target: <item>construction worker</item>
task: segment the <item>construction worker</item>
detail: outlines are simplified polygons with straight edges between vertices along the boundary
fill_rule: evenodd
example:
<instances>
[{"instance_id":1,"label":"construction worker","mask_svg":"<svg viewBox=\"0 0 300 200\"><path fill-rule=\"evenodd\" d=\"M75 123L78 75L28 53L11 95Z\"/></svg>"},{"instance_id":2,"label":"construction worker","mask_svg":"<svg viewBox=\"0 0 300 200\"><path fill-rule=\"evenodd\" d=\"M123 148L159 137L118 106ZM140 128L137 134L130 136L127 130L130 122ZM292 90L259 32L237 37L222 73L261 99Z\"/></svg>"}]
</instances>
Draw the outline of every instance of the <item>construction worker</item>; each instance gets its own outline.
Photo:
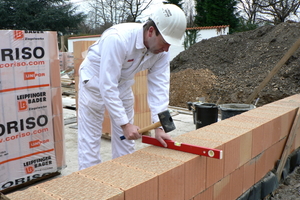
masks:
<instances>
[{"instance_id":1,"label":"construction worker","mask_svg":"<svg viewBox=\"0 0 300 200\"><path fill-rule=\"evenodd\" d=\"M157 114L163 111L167 110L169 102L169 87L170 79L169 56L168 52L170 45L181 45L181 40L184 34L186 27L186 18L184 13L177 5L167 4L158 8L147 22L143 24L139 23L125 23L113 26L105 31L102 35L100 39L90 46L86 57L82 63L79 70L80 78L79 82L78 119L78 154L79 170L101 163L100 146L105 109L107 109L110 116L111 126L112 159L124 155L129 154L134 152L134 140L139 139L141 136L138 132L139 127L135 126L133 121L134 117L134 99L131 87L134 82L134 77L136 73L147 69L148 73L147 77L148 83L148 102L152 117L153 124L159 120ZM165 139L171 139L169 135L164 132L162 128L156 128L154 137L166 147ZM124 135L126 140L119 140Z\"/></svg>"}]
</instances>

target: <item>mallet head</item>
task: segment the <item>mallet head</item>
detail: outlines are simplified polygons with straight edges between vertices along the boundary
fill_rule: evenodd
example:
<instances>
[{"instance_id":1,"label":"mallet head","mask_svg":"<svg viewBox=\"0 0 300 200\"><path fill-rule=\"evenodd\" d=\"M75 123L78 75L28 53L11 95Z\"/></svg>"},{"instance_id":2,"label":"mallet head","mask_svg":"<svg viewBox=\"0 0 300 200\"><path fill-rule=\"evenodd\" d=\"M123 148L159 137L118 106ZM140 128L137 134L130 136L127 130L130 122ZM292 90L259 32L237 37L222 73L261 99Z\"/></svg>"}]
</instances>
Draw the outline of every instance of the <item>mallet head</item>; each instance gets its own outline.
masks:
<instances>
[{"instance_id":1,"label":"mallet head","mask_svg":"<svg viewBox=\"0 0 300 200\"><path fill-rule=\"evenodd\" d=\"M167 109L166 111L165 111L158 113L158 116L161 124L163 128L166 133L172 131L176 129L176 128L170 113Z\"/></svg>"}]
</instances>

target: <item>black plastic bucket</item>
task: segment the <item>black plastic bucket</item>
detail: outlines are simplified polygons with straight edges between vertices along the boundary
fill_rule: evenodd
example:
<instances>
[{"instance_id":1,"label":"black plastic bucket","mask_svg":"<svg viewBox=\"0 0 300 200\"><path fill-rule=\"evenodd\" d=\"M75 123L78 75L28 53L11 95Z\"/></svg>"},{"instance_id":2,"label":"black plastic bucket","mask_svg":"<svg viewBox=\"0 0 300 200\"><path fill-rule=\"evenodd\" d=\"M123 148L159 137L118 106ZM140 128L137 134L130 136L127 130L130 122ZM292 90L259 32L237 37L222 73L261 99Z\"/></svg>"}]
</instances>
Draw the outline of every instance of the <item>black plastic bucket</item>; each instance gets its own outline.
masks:
<instances>
[{"instance_id":1,"label":"black plastic bucket","mask_svg":"<svg viewBox=\"0 0 300 200\"><path fill-rule=\"evenodd\" d=\"M223 104L219 106L219 107L221 111L221 119L223 120L231 117L242 113L250 110L255 108L255 106L251 104Z\"/></svg>"},{"instance_id":2,"label":"black plastic bucket","mask_svg":"<svg viewBox=\"0 0 300 200\"><path fill-rule=\"evenodd\" d=\"M208 103L203 103L199 104L194 104L195 108L195 115L196 129L209 125L218 121L218 108L216 104Z\"/></svg>"}]
</instances>

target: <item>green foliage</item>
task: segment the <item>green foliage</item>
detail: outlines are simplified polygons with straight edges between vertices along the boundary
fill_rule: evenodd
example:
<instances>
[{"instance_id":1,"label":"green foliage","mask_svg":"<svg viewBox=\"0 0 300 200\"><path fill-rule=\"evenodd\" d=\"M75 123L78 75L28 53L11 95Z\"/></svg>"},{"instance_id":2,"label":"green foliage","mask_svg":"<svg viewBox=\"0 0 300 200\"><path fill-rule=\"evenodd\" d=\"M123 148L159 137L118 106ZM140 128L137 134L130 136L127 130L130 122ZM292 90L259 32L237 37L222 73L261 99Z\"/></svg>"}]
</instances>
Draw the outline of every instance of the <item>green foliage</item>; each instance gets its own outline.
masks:
<instances>
[{"instance_id":1,"label":"green foliage","mask_svg":"<svg viewBox=\"0 0 300 200\"><path fill-rule=\"evenodd\" d=\"M231 31L234 32L242 32L246 31L253 30L259 27L259 25L258 24L254 24L248 21L243 18L239 18L239 23L238 27L237 27L233 30Z\"/></svg>"},{"instance_id":2,"label":"green foliage","mask_svg":"<svg viewBox=\"0 0 300 200\"><path fill-rule=\"evenodd\" d=\"M230 29L235 29L238 25L239 21L238 16L236 5L237 5L237 1L235 0L196 0L196 4L195 9L196 7L197 14L195 17L195 23L199 26L213 26L226 25L230 25Z\"/></svg>"},{"instance_id":3,"label":"green foliage","mask_svg":"<svg viewBox=\"0 0 300 200\"><path fill-rule=\"evenodd\" d=\"M185 33L184 44L184 48L185 50L189 48L191 46L196 43L197 37L197 32L199 31L195 30L186 30Z\"/></svg>"},{"instance_id":4,"label":"green foliage","mask_svg":"<svg viewBox=\"0 0 300 200\"><path fill-rule=\"evenodd\" d=\"M64 33L64 34L76 31L78 25L84 20L85 16L83 13L77 13L75 8L73 8L71 3L69 3L65 0L0 0L0 29L27 30L39 30L43 31L47 30L54 31L58 31Z\"/></svg>"}]
</instances>

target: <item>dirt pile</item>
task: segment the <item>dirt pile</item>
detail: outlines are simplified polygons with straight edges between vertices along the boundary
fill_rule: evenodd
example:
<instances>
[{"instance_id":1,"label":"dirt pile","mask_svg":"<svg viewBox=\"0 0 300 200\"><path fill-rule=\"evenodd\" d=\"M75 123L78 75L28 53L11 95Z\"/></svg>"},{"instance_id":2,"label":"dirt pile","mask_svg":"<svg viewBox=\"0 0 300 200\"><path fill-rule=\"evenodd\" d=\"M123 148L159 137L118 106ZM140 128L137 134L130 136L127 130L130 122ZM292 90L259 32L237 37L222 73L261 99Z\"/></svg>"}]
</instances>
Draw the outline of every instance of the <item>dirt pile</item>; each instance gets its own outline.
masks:
<instances>
[{"instance_id":1,"label":"dirt pile","mask_svg":"<svg viewBox=\"0 0 300 200\"><path fill-rule=\"evenodd\" d=\"M178 55L171 61L171 67L170 106L187 107L185 102L192 101L196 101L196 97L205 97L206 101L212 103L217 102L220 97L220 103L245 103L248 98L280 60L294 43L300 38L300 23L282 23L276 26L271 25L262 27L255 30L216 37L200 41ZM293 55L269 82L259 94L259 100L257 106L266 104L291 95L300 93L300 48Z\"/></svg>"}]
</instances>

